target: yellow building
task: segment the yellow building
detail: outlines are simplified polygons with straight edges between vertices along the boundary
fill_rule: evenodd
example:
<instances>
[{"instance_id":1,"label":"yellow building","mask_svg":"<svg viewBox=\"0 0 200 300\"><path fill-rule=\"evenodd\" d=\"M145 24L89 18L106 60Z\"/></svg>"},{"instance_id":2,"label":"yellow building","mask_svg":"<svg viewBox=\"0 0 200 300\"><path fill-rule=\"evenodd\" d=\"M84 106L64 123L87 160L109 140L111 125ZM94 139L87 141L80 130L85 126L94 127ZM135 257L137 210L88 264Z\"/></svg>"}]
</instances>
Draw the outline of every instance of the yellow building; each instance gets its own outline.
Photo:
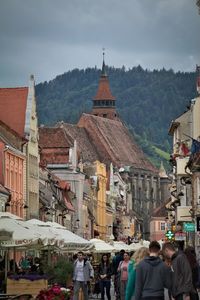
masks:
<instances>
[{"instance_id":1,"label":"yellow building","mask_svg":"<svg viewBox=\"0 0 200 300\"><path fill-rule=\"evenodd\" d=\"M107 229L106 224L107 226L106 217L106 185L107 181L106 172L106 165L97 161L93 164L95 164L97 180L98 180L97 202L97 229L99 233L99 238L105 240L106 240Z\"/></svg>"}]
</instances>

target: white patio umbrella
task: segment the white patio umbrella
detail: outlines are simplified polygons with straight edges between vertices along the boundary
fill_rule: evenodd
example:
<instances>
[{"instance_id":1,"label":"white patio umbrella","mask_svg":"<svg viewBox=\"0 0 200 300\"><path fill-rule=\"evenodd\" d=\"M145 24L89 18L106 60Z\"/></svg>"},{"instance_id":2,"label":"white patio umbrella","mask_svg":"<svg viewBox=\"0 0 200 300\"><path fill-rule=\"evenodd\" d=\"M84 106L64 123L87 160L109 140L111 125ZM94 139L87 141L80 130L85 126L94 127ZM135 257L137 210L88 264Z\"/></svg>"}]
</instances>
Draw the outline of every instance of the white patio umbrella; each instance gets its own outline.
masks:
<instances>
[{"instance_id":1,"label":"white patio umbrella","mask_svg":"<svg viewBox=\"0 0 200 300\"><path fill-rule=\"evenodd\" d=\"M46 224L50 225L52 229L55 233L60 235L64 241L64 245L62 249L62 251L66 251L67 252L72 251L89 250L93 248L93 244L89 241L79 236L68 230L63 226L55 222L46 222Z\"/></svg>"},{"instance_id":2,"label":"white patio umbrella","mask_svg":"<svg viewBox=\"0 0 200 300\"><path fill-rule=\"evenodd\" d=\"M8 232L12 233L10 239L5 240L1 240L1 244L0 242L1 247L5 248L12 247L25 247L25 248L30 245L36 244L40 238L39 234L37 234L29 228L27 227L25 222L24 221L15 219L5 215L1 215L0 218L0 231L3 232Z\"/></svg>"},{"instance_id":3,"label":"white patio umbrella","mask_svg":"<svg viewBox=\"0 0 200 300\"><path fill-rule=\"evenodd\" d=\"M96 238L90 240L90 241L93 245L94 247L93 252L98 253L106 253L115 252L115 248L109 244L104 241L100 239L94 239Z\"/></svg>"},{"instance_id":4,"label":"white patio umbrella","mask_svg":"<svg viewBox=\"0 0 200 300\"><path fill-rule=\"evenodd\" d=\"M9 212L0 212L0 218L3 217L7 217L18 220L22 220L22 218L20 218L20 217Z\"/></svg>"},{"instance_id":5,"label":"white patio umbrella","mask_svg":"<svg viewBox=\"0 0 200 300\"><path fill-rule=\"evenodd\" d=\"M129 245L125 243L122 241L114 241L113 244L114 249L117 251L123 250L122 249L126 251L130 251Z\"/></svg>"},{"instance_id":6,"label":"white patio umbrella","mask_svg":"<svg viewBox=\"0 0 200 300\"><path fill-rule=\"evenodd\" d=\"M147 240L143 240L142 244L143 246L148 248L150 243L151 242Z\"/></svg>"},{"instance_id":7,"label":"white patio umbrella","mask_svg":"<svg viewBox=\"0 0 200 300\"><path fill-rule=\"evenodd\" d=\"M147 247L143 245L139 242L137 243L133 243L129 245L129 251L135 251L141 248L142 247Z\"/></svg>"},{"instance_id":8,"label":"white patio umbrella","mask_svg":"<svg viewBox=\"0 0 200 300\"><path fill-rule=\"evenodd\" d=\"M41 221L37 219L31 219L25 222L28 227L35 232L35 233L40 235L40 239L43 245L46 246L55 246L62 247L63 245L63 241L64 241L61 235L57 234L54 232L53 231L50 225L49 225L45 222Z\"/></svg>"}]
</instances>

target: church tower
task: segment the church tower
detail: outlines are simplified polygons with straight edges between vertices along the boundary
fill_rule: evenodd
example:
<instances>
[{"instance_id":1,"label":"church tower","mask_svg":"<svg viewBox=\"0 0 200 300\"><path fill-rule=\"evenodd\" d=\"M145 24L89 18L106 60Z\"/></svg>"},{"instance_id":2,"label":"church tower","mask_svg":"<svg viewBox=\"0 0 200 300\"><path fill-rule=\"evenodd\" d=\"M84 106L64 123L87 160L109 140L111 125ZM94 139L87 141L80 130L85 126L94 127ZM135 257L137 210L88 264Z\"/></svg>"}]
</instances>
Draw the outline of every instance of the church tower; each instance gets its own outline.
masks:
<instances>
[{"instance_id":1,"label":"church tower","mask_svg":"<svg viewBox=\"0 0 200 300\"><path fill-rule=\"evenodd\" d=\"M103 51L103 61L101 74L99 82L99 84L96 95L93 99L93 105L92 114L98 116L110 119L118 119L116 110L115 105L115 98L112 94L110 90L109 82L108 77L106 73L105 67L104 56L105 53Z\"/></svg>"}]
</instances>

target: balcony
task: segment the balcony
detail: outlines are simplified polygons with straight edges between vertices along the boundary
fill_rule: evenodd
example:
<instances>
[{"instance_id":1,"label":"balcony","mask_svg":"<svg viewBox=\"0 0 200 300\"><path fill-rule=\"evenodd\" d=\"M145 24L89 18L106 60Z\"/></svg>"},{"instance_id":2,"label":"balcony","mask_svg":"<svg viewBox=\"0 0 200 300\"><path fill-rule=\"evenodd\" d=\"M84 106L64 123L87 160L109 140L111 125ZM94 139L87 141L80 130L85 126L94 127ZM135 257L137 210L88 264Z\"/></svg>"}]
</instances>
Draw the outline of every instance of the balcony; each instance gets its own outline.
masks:
<instances>
[{"instance_id":1,"label":"balcony","mask_svg":"<svg viewBox=\"0 0 200 300\"><path fill-rule=\"evenodd\" d=\"M187 174L185 170L185 168L189 160L189 157L181 157L183 158L177 157L176 160L176 166L177 166L176 170L176 174L179 175L185 175Z\"/></svg>"},{"instance_id":2,"label":"balcony","mask_svg":"<svg viewBox=\"0 0 200 300\"><path fill-rule=\"evenodd\" d=\"M192 220L191 209L192 211L192 206L178 206L176 212L176 222L191 222Z\"/></svg>"}]
</instances>

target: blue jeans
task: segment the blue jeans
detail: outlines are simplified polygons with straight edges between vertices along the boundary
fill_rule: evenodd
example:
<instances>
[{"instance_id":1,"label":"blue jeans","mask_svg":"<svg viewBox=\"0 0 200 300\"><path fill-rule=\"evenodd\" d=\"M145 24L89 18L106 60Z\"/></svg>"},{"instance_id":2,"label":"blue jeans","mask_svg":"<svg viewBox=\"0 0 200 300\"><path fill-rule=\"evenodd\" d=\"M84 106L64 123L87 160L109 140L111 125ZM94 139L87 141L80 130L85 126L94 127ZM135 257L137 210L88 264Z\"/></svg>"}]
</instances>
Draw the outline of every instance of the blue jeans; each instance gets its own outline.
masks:
<instances>
[{"instance_id":1,"label":"blue jeans","mask_svg":"<svg viewBox=\"0 0 200 300\"><path fill-rule=\"evenodd\" d=\"M109 280L100 280L99 285L100 283L101 298L101 300L104 300L105 288L106 290L106 295L108 300L111 300L110 290L111 286L111 281Z\"/></svg>"}]
</instances>

